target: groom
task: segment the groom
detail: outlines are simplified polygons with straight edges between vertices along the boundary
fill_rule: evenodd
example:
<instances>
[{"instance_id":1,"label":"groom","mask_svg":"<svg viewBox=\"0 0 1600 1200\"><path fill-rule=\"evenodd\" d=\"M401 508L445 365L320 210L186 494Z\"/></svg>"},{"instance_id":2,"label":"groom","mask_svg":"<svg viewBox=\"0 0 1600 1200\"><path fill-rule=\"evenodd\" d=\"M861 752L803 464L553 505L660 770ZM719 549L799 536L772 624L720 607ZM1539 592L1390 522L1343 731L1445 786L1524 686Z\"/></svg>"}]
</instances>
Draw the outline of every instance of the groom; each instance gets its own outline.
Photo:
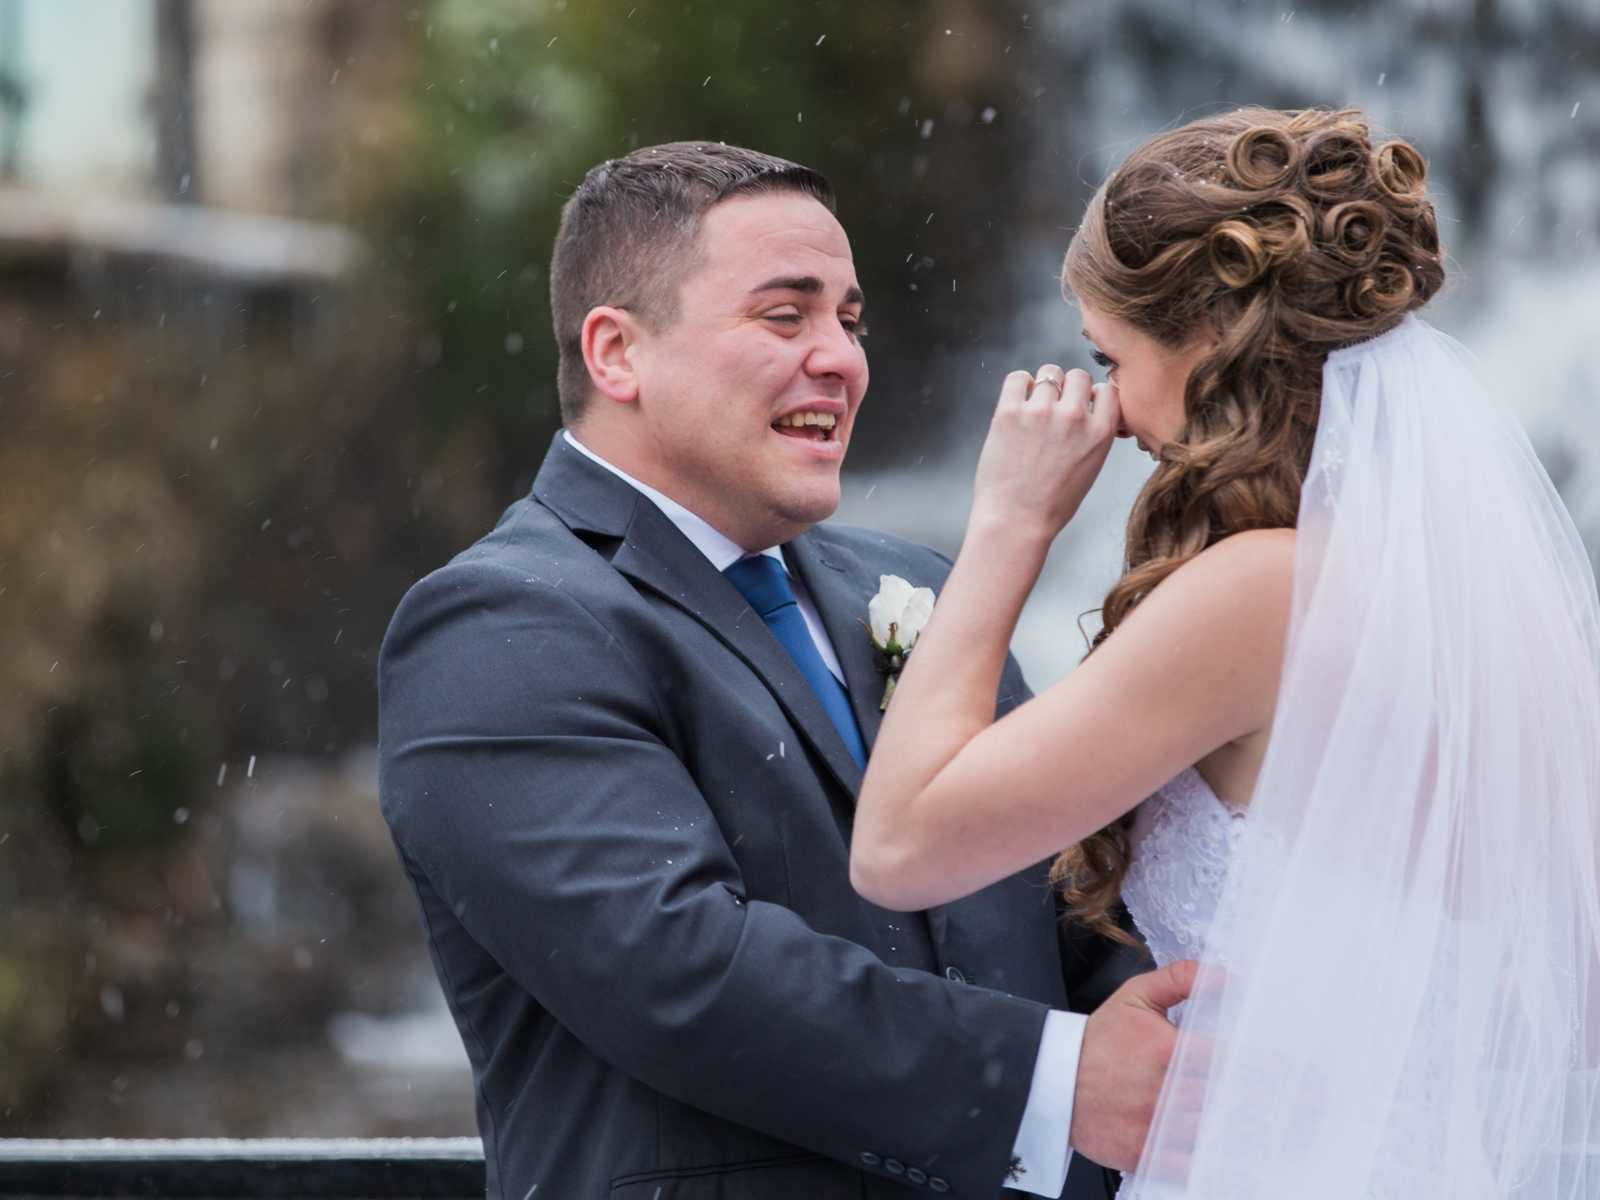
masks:
<instances>
[{"instance_id":1,"label":"groom","mask_svg":"<svg viewBox=\"0 0 1600 1200\"><path fill-rule=\"evenodd\" d=\"M863 298L827 183L811 170L746 149L685 143L646 148L592 170L565 207L550 276L564 421L532 488L481 541L408 592L385 638L380 665L381 803L421 909L435 965L471 1060L491 1198L894 1197L914 1191L992 1198L1008 1185L1039 1195L1101 1200L1115 1178L1089 1160L1133 1164L1174 1037L1162 1014L1190 982L1179 969L1137 977L1108 996L1130 969L1106 943L1060 926L1042 866L933 912L904 914L876 908L851 891L847 863L853 804L884 691L862 621L883 573L938 588L949 564L932 552L881 533L819 525L837 507L841 464L869 375L860 342ZM1007 710L1028 695L1013 662L998 701Z\"/></svg>"}]
</instances>

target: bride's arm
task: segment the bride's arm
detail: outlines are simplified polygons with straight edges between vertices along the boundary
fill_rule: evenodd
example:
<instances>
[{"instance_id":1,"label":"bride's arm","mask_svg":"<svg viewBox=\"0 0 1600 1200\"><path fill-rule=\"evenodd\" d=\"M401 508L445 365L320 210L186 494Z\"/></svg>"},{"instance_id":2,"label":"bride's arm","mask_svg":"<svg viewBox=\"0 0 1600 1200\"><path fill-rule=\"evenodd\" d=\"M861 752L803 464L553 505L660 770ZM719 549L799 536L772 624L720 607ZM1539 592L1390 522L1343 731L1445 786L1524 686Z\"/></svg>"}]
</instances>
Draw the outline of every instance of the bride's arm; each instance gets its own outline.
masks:
<instances>
[{"instance_id":1,"label":"bride's arm","mask_svg":"<svg viewBox=\"0 0 1600 1200\"><path fill-rule=\"evenodd\" d=\"M1087 413L1088 379L1074 371L1061 401L1026 401L1031 380L1024 372L1008 377L979 468L973 510L960 554L902 675L871 756L854 820L850 878L860 893L887 908L918 910L966 895L1066 847L1125 813L1172 776L1227 742L1267 727L1271 719L1288 619L1293 531L1275 530L1236 535L1200 554L1162 582L1097 650L1068 677L996 723L993 699L1015 623L1055 533L1067 522L1098 472L1118 420L1114 392L1096 388L1096 411Z\"/></svg>"}]
</instances>

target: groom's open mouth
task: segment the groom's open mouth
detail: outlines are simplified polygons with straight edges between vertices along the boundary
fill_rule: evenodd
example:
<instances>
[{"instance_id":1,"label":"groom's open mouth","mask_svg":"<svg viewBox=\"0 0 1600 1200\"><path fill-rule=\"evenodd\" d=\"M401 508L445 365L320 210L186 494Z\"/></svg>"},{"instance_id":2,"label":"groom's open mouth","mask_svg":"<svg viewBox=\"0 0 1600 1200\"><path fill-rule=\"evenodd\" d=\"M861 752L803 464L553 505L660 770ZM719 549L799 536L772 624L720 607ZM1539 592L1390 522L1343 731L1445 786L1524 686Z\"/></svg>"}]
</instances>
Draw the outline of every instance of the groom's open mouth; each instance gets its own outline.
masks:
<instances>
[{"instance_id":1,"label":"groom's open mouth","mask_svg":"<svg viewBox=\"0 0 1600 1200\"><path fill-rule=\"evenodd\" d=\"M833 413L808 410L788 414L772 423L772 428L784 436L818 442L830 442L836 440L838 420Z\"/></svg>"}]
</instances>

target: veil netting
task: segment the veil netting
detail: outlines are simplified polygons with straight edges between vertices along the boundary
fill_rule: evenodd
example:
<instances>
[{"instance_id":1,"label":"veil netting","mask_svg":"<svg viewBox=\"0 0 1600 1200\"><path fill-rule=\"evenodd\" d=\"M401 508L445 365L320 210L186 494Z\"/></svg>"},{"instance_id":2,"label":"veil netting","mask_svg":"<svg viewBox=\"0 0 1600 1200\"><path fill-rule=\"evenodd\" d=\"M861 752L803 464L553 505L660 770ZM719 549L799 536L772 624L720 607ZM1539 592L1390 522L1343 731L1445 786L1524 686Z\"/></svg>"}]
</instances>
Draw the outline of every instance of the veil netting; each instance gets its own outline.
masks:
<instances>
[{"instance_id":1,"label":"veil netting","mask_svg":"<svg viewBox=\"0 0 1600 1200\"><path fill-rule=\"evenodd\" d=\"M1587 1200L1600 1195L1600 912L1595 869L1600 836L1600 618L1593 568L1572 522L1507 404L1462 345L1414 316L1388 332L1328 355L1317 436L1299 510L1290 631L1271 739L1139 1169L1123 1200L1355 1200L1368 1197L1453 1200Z\"/></svg>"}]
</instances>

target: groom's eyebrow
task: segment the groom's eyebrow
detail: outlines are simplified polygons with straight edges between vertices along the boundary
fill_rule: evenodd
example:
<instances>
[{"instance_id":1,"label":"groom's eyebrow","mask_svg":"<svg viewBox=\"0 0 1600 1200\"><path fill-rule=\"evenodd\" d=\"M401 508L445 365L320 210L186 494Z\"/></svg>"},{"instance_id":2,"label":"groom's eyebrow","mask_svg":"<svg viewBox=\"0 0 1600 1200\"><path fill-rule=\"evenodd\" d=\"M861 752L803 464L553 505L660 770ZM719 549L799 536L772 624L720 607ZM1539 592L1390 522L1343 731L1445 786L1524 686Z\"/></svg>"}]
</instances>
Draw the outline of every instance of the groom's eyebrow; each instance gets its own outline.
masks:
<instances>
[{"instance_id":1,"label":"groom's eyebrow","mask_svg":"<svg viewBox=\"0 0 1600 1200\"><path fill-rule=\"evenodd\" d=\"M751 289L752 294L772 290L794 291L809 295L821 294L825 288L823 281L817 276L780 276L771 278ZM859 286L851 286L844 295L843 302L847 304L857 304L864 303L864 294Z\"/></svg>"}]
</instances>

